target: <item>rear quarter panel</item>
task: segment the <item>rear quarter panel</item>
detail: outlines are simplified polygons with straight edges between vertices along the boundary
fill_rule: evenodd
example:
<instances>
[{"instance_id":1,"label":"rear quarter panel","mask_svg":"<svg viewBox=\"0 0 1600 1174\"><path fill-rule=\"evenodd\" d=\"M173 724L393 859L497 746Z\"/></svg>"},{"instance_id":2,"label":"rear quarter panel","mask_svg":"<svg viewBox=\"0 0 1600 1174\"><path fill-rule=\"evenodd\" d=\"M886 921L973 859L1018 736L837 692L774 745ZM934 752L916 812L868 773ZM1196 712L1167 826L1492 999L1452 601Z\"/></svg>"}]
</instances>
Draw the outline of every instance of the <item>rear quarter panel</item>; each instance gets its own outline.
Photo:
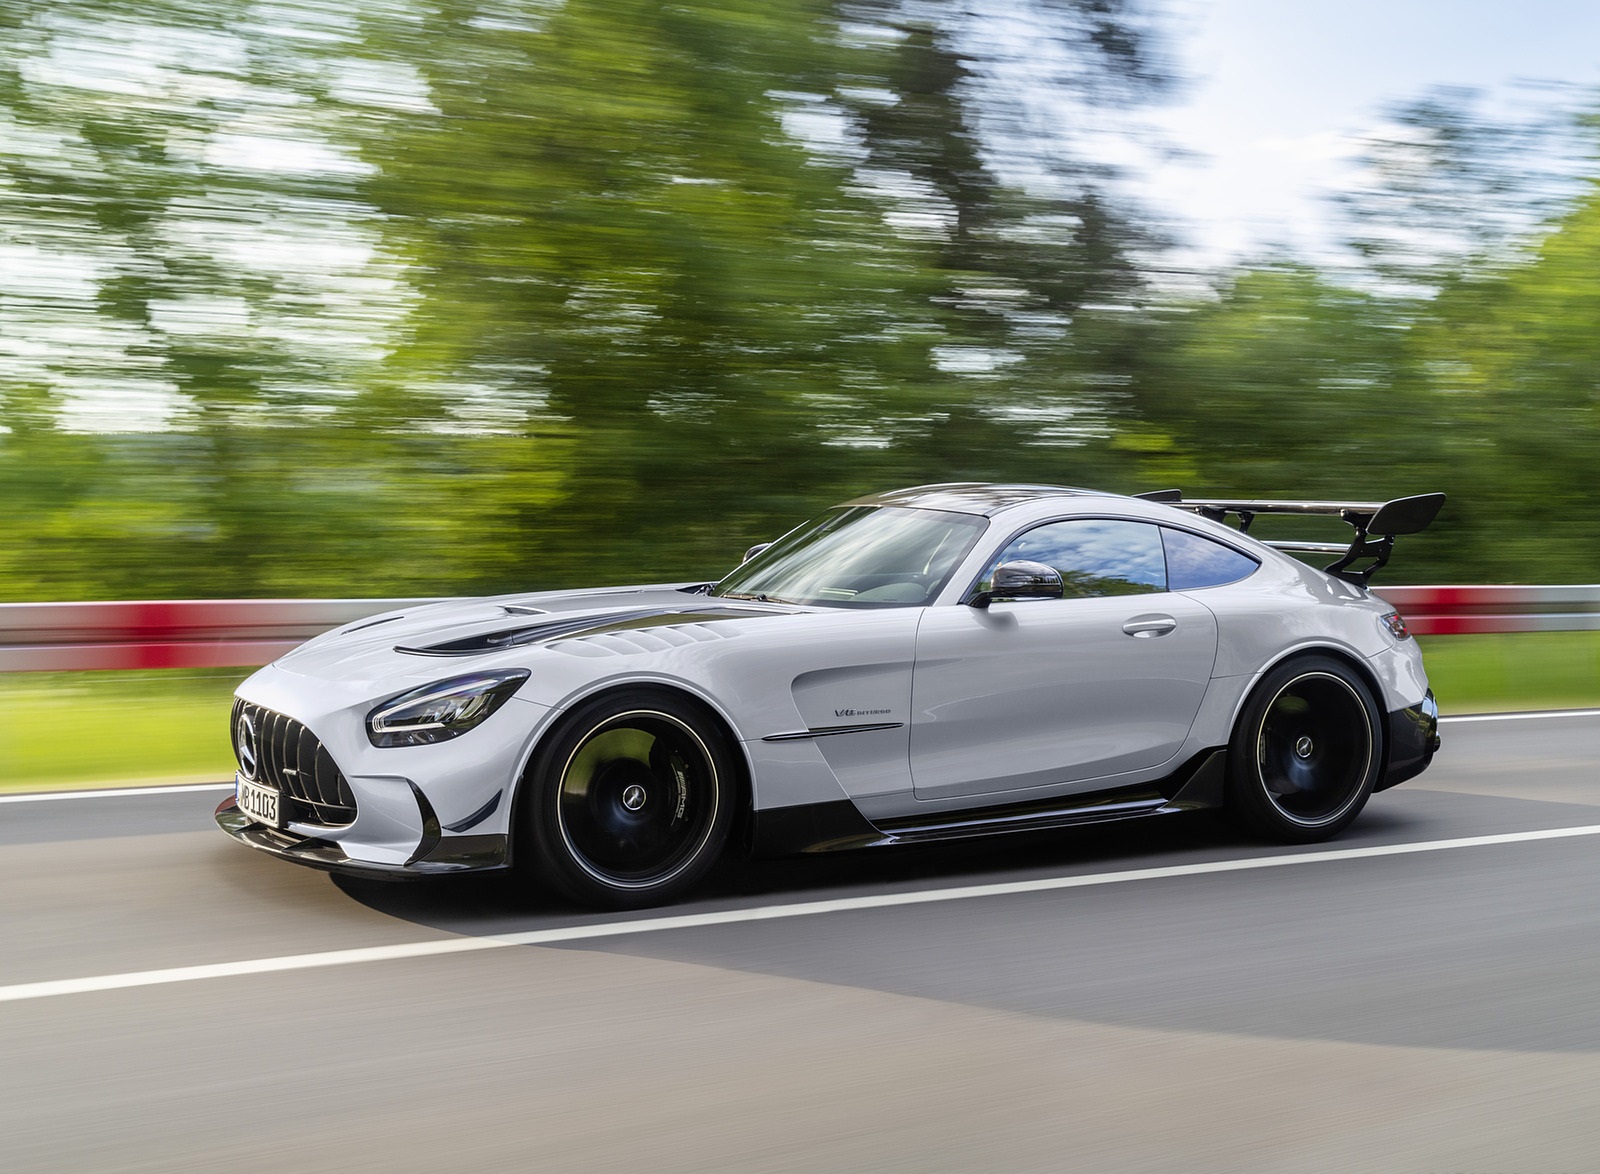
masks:
<instances>
[{"instance_id":1,"label":"rear quarter panel","mask_svg":"<svg viewBox=\"0 0 1600 1174\"><path fill-rule=\"evenodd\" d=\"M1353 661L1380 690L1375 700L1385 713L1418 702L1428 687L1415 641L1396 641L1378 621L1392 607L1363 589L1267 549L1261 570L1240 583L1186 593L1206 604L1218 618L1219 642L1212 698L1208 698L1204 718L1217 745L1225 743L1238 712L1255 681L1283 659L1301 652L1336 651Z\"/></svg>"}]
</instances>

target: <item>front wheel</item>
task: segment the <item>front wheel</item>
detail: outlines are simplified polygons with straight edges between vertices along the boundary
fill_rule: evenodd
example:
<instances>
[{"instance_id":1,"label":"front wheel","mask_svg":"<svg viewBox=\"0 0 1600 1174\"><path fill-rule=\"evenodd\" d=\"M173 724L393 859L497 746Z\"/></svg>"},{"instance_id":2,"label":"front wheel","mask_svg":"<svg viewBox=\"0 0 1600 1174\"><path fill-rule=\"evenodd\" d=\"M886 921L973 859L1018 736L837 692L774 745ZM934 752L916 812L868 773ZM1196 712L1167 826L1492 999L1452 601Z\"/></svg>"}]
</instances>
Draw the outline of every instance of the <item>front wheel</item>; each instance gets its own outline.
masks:
<instances>
[{"instance_id":1,"label":"front wheel","mask_svg":"<svg viewBox=\"0 0 1600 1174\"><path fill-rule=\"evenodd\" d=\"M1244 826L1266 837L1285 842L1309 843L1335 835L1357 817L1370 795L1382 764L1381 729L1377 707L1365 683L1341 662L1328 656L1301 656L1270 670L1248 699L1230 742L1228 809Z\"/></svg>"},{"instance_id":2,"label":"front wheel","mask_svg":"<svg viewBox=\"0 0 1600 1174\"><path fill-rule=\"evenodd\" d=\"M733 759L721 730L694 705L671 694L632 690L600 697L577 706L540 749L525 784L532 788L524 807L523 843L542 878L565 895L581 903L615 909L636 908L670 901L698 882L715 862L726 842L733 818Z\"/></svg>"}]
</instances>

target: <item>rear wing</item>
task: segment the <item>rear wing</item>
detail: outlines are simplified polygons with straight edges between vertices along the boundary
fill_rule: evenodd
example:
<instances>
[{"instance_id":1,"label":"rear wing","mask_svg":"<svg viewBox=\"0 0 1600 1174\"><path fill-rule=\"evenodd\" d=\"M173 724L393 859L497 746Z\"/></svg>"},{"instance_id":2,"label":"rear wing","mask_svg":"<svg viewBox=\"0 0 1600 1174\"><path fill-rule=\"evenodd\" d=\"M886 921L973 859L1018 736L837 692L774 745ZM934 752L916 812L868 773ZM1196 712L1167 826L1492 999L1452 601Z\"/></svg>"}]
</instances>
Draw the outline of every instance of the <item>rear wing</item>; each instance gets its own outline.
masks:
<instances>
[{"instance_id":1,"label":"rear wing","mask_svg":"<svg viewBox=\"0 0 1600 1174\"><path fill-rule=\"evenodd\" d=\"M1288 552L1333 555L1337 560L1323 569L1328 573L1366 587L1370 577L1387 563L1397 535L1417 533L1430 526L1446 500L1445 493L1425 494L1382 502L1346 502L1225 499L1184 499L1180 490L1165 490L1142 493L1135 496L1195 512L1220 523L1233 514L1241 531L1247 533L1256 516L1264 514L1337 516L1354 528L1356 535L1350 544L1269 540L1265 544ZM1355 570L1352 565L1364 559L1372 559L1371 564Z\"/></svg>"}]
</instances>

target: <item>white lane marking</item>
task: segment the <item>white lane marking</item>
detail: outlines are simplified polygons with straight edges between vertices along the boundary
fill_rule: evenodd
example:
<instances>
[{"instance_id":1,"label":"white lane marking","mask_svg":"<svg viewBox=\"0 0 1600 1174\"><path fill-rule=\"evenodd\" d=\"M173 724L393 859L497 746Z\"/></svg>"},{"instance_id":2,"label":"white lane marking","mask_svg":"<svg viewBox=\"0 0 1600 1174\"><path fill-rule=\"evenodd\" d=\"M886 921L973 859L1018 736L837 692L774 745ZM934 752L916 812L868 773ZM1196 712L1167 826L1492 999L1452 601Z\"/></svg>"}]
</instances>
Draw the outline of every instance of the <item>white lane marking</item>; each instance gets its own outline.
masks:
<instances>
[{"instance_id":1,"label":"white lane marking","mask_svg":"<svg viewBox=\"0 0 1600 1174\"><path fill-rule=\"evenodd\" d=\"M234 783L222 784L158 785L153 786L52 792L33 792L17 794L0 794L0 804L39 802L63 800L183 793L233 791Z\"/></svg>"},{"instance_id":2,"label":"white lane marking","mask_svg":"<svg viewBox=\"0 0 1600 1174\"><path fill-rule=\"evenodd\" d=\"M1580 709L1574 710L1539 711L1442 716L1439 723L1502 721L1594 717L1600 716L1600 709Z\"/></svg>"},{"instance_id":3,"label":"white lane marking","mask_svg":"<svg viewBox=\"0 0 1600 1174\"><path fill-rule=\"evenodd\" d=\"M0 986L0 1002L6 1002L173 983L454 954L518 946L548 945L666 931L1093 887L1112 884L1441 851L1453 849L1600 835L1600 824L1430 841L1208 862L1094 874L841 898L799 903L563 927L478 938L449 938L364 948Z\"/></svg>"},{"instance_id":4,"label":"white lane marking","mask_svg":"<svg viewBox=\"0 0 1600 1174\"><path fill-rule=\"evenodd\" d=\"M1455 713L1449 717L1438 720L1441 726L1448 721L1530 721L1539 718L1600 718L1600 709L1546 709L1542 710L1529 710L1525 713Z\"/></svg>"}]
</instances>

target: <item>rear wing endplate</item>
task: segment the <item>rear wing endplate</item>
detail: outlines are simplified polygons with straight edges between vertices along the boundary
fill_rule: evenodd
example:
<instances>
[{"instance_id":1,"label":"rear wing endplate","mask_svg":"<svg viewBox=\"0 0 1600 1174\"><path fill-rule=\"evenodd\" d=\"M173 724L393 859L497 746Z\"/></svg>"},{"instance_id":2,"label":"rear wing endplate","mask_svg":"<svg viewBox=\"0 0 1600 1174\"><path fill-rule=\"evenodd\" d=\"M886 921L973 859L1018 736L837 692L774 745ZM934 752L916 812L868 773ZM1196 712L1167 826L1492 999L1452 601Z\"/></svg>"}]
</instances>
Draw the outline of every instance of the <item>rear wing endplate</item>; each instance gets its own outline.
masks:
<instances>
[{"instance_id":1,"label":"rear wing endplate","mask_svg":"<svg viewBox=\"0 0 1600 1174\"><path fill-rule=\"evenodd\" d=\"M1272 540L1265 544L1290 552L1335 555L1337 560L1324 568L1326 572L1364 586L1389 559L1396 535L1418 533L1430 526L1446 500L1444 493L1432 493L1380 502L1294 501L1234 499L1184 499L1180 490L1160 490L1135 496L1188 510L1222 523L1231 515L1237 517L1239 530L1247 533L1256 516L1263 514L1337 516L1356 529L1355 539L1349 544ZM1353 565L1363 560L1371 559L1370 565L1357 569Z\"/></svg>"}]
</instances>

